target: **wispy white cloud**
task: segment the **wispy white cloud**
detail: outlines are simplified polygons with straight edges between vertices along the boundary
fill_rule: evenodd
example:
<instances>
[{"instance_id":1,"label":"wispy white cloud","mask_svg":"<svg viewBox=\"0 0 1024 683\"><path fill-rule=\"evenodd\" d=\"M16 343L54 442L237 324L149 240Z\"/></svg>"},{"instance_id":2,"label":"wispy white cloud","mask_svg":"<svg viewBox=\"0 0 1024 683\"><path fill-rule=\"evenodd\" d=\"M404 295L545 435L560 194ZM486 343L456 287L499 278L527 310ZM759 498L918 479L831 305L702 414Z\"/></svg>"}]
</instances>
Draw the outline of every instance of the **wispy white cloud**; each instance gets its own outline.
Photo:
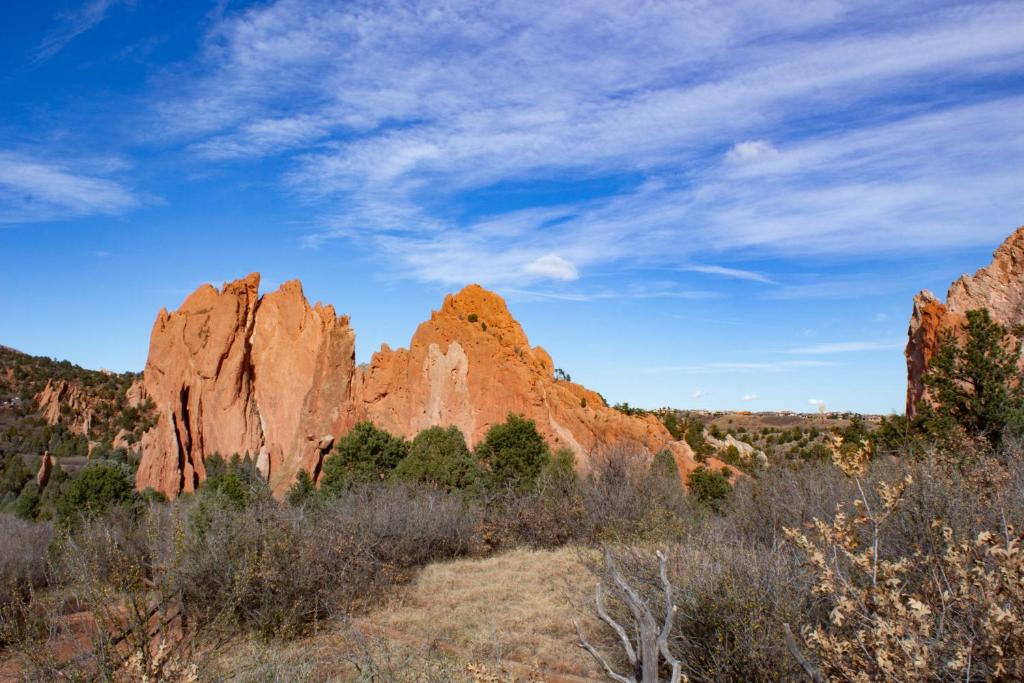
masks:
<instances>
[{"instance_id":1,"label":"wispy white cloud","mask_svg":"<svg viewBox=\"0 0 1024 683\"><path fill-rule=\"evenodd\" d=\"M702 374L724 373L779 372L803 369L829 367L834 365L834 363L824 361L802 360L789 360L785 361L763 362L717 362L689 365L660 366L634 369L638 372L654 374L667 373Z\"/></svg>"},{"instance_id":2,"label":"wispy white cloud","mask_svg":"<svg viewBox=\"0 0 1024 683\"><path fill-rule=\"evenodd\" d=\"M554 274L529 264L555 253L580 274L623 262L664 266L736 252L794 257L808 254L859 255L992 242L1024 211L1017 170L1024 165L1024 101L1007 90L990 92L985 99L938 98L933 93L1024 69L1024 5L1008 2L882 4L849 0L813 4L784 0L699 4L673 2L628 6L608 1L500 4L384 2L369 7L304 0L281 0L227 15L208 35L197 80L185 82L179 99L160 99L161 134L186 138L199 157L209 160L291 154L285 185L299 196L329 209L314 242L338 238L357 240L393 261L396 272L439 283L472 280L521 286ZM608 196L467 218L475 191L500 184L561 178L592 179L631 173L638 181ZM918 104L878 107L895 93L905 93ZM719 266L718 275L740 277L741 271ZM794 289L778 288L777 296L802 296Z\"/></svg>"},{"instance_id":3,"label":"wispy white cloud","mask_svg":"<svg viewBox=\"0 0 1024 683\"><path fill-rule=\"evenodd\" d=\"M116 4L120 4L124 0L89 0L81 5L77 10L59 14L56 18L56 24L37 46L32 54L32 64L36 65L49 59L59 53L74 39L99 24L105 17L109 9Z\"/></svg>"},{"instance_id":4,"label":"wispy white cloud","mask_svg":"<svg viewBox=\"0 0 1024 683\"><path fill-rule=\"evenodd\" d=\"M746 402L751 402L757 400L759 397L759 395L755 393L749 393L751 394L746 394L741 397L741 401Z\"/></svg>"},{"instance_id":5,"label":"wispy white cloud","mask_svg":"<svg viewBox=\"0 0 1024 683\"><path fill-rule=\"evenodd\" d=\"M793 349L791 352L797 354L829 354L874 351L885 351L901 349L905 344L905 340L887 340L883 341L854 341L827 343Z\"/></svg>"},{"instance_id":6,"label":"wispy white cloud","mask_svg":"<svg viewBox=\"0 0 1024 683\"><path fill-rule=\"evenodd\" d=\"M682 267L681 270L722 276L736 279L754 281L769 284L775 284L774 280L760 273L753 271L713 265L691 265Z\"/></svg>"},{"instance_id":7,"label":"wispy white cloud","mask_svg":"<svg viewBox=\"0 0 1024 683\"><path fill-rule=\"evenodd\" d=\"M515 296L520 299L545 299L582 302L587 301L616 300L668 299L689 300L705 300L721 298L720 292L686 289L672 283L626 283L612 288L608 287L598 287L587 289L557 291L534 289L525 289L503 286L499 288L502 293ZM454 284L457 280L453 280L450 284Z\"/></svg>"},{"instance_id":8,"label":"wispy white cloud","mask_svg":"<svg viewBox=\"0 0 1024 683\"><path fill-rule=\"evenodd\" d=\"M136 195L119 182L75 169L70 163L13 152L0 151L0 223L33 222L94 215L116 215L135 207L140 203Z\"/></svg>"}]
</instances>

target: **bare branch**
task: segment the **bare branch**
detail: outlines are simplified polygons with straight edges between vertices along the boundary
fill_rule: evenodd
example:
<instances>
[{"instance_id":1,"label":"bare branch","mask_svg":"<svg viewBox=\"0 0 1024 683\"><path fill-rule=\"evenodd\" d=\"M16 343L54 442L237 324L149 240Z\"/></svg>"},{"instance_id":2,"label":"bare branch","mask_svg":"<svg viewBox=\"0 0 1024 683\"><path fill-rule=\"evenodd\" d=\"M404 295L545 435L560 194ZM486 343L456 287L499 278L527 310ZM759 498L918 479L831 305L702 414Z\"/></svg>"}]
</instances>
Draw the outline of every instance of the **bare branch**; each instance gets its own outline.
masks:
<instances>
[{"instance_id":1,"label":"bare branch","mask_svg":"<svg viewBox=\"0 0 1024 683\"><path fill-rule=\"evenodd\" d=\"M626 581L612 559L610 552L606 550L605 557L607 565L613 581L623 593L626 598L625 602L633 614L637 621L641 631L645 630L652 632L656 629L656 623L649 609L638 592Z\"/></svg>"},{"instance_id":2,"label":"bare branch","mask_svg":"<svg viewBox=\"0 0 1024 683\"><path fill-rule=\"evenodd\" d=\"M595 589L597 610L599 617L613 629L618 635L622 642L628 658L630 665L635 668L637 663L636 654L631 641L624 628L613 619L607 612L604 605L602 585L599 582Z\"/></svg>"},{"instance_id":3,"label":"bare branch","mask_svg":"<svg viewBox=\"0 0 1024 683\"><path fill-rule=\"evenodd\" d=\"M682 672L682 663L672 655L669 644L676 608L673 603L673 588L668 578L667 559L663 553L657 552L661 580L664 591L665 611L664 620L660 627L648 604L637 590L625 579L612 557L610 551L605 549L605 560L607 576L604 580L616 589L617 597L627 606L633 617L632 627L635 633L635 640L630 637L626 629L609 615L604 604L604 582L599 582L596 588L596 604L599 617L615 631L624 647L633 670L632 677L623 676L614 672L601 654L586 641L578 624L576 625L580 646L591 654L611 678L619 683L659 683L662 660L672 668L669 683L680 683L689 679Z\"/></svg>"},{"instance_id":4,"label":"bare branch","mask_svg":"<svg viewBox=\"0 0 1024 683\"><path fill-rule=\"evenodd\" d=\"M784 636L786 644L791 653L807 674L813 683L824 683L824 679L814 666L809 662L800 650L797 644L796 640L788 623L783 623Z\"/></svg>"},{"instance_id":5,"label":"bare branch","mask_svg":"<svg viewBox=\"0 0 1024 683\"><path fill-rule=\"evenodd\" d=\"M676 607L673 601L673 588L667 574L667 558L660 550L656 552L659 562L659 571L665 596L665 615L663 625L658 638L658 647L664 660L672 667L670 683L679 683L681 676L681 662L671 654L668 641L671 634Z\"/></svg>"},{"instance_id":6,"label":"bare branch","mask_svg":"<svg viewBox=\"0 0 1024 683\"><path fill-rule=\"evenodd\" d=\"M635 678L623 676L615 672L605 658L601 655L599 651L590 644L586 639L578 622L574 620L574 625L578 634L579 646L589 652L594 659L603 667L608 676L618 683L637 683Z\"/></svg>"}]
</instances>

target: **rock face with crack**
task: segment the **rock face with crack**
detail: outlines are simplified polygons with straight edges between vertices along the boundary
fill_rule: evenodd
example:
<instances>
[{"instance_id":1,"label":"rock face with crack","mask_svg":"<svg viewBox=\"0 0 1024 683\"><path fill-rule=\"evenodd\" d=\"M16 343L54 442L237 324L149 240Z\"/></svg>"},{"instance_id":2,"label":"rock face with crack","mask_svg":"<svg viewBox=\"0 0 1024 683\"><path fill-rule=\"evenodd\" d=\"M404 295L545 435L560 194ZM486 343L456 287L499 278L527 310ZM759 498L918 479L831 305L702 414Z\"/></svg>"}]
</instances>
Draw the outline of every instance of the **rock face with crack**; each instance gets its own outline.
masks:
<instances>
[{"instance_id":1,"label":"rock face with crack","mask_svg":"<svg viewBox=\"0 0 1024 683\"><path fill-rule=\"evenodd\" d=\"M942 332L946 330L956 332L966 319L966 314L969 310L987 308L995 320L1005 325L1016 325L1024 322L1024 225L1009 236L993 254L993 261L972 276L964 275L952 284L944 304L926 289L915 296L912 315L909 326L906 353L908 372L907 415L913 417L920 401L929 399L923 379L929 363L937 350Z\"/></svg>"},{"instance_id":2,"label":"rock face with crack","mask_svg":"<svg viewBox=\"0 0 1024 683\"><path fill-rule=\"evenodd\" d=\"M671 449L684 476L697 465L685 442L675 442L654 416L628 416L607 406L598 394L574 383L554 379L553 361L544 349L532 346L500 296L473 284L448 298L416 331L407 350L382 347L364 368L354 365L354 334L347 317L338 317L332 306L309 305L297 280L285 284L277 291L260 297L258 273L218 289L205 285L191 295L174 314L161 310L154 326L144 378L145 394L157 404L158 424L143 437L137 487L151 487L171 495L194 490L205 476L205 460L214 453L250 455L276 495L283 495L301 469L318 476L322 460L336 438L348 432L358 421L367 420L396 435L411 437L429 425L457 426L471 446L483 438L488 428L515 412L533 420L553 448L566 447L575 453L578 469L587 470L593 453L625 443L652 453L664 448Z\"/></svg>"},{"instance_id":3,"label":"rock face with crack","mask_svg":"<svg viewBox=\"0 0 1024 683\"><path fill-rule=\"evenodd\" d=\"M227 456L233 453L257 454L265 441L256 404L251 344L258 301L259 274L254 274L228 284L220 291L209 285L198 288L173 314L161 309L154 324L144 378L146 392L155 403L158 413L156 426L143 437L141 444L143 455L137 475L138 488L150 487L171 495L192 491L205 476L205 459L215 452Z\"/></svg>"}]
</instances>

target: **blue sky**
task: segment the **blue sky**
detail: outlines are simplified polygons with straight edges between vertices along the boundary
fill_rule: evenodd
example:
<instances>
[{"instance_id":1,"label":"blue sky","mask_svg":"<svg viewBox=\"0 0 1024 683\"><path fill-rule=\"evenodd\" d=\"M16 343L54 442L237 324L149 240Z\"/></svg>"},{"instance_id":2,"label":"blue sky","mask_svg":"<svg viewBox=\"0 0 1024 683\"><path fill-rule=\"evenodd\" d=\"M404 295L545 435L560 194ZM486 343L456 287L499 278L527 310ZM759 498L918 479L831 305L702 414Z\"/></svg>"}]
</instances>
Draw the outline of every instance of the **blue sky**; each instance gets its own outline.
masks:
<instances>
[{"instance_id":1,"label":"blue sky","mask_svg":"<svg viewBox=\"0 0 1024 683\"><path fill-rule=\"evenodd\" d=\"M952 278L986 264L992 249L1024 219L1024 2L532 2L218 2L88 0L84 2L7 2L0 10L0 314L0 343L94 367L141 370L156 310L176 307L194 287L262 271L266 288L300 277L309 296L351 314L361 362L383 342L400 347L447 293L475 281L502 292L529 335L575 378L614 400L645 406L815 410L816 400L833 409L884 412L902 409L905 376L902 349L912 294L924 287L943 293Z\"/></svg>"}]
</instances>

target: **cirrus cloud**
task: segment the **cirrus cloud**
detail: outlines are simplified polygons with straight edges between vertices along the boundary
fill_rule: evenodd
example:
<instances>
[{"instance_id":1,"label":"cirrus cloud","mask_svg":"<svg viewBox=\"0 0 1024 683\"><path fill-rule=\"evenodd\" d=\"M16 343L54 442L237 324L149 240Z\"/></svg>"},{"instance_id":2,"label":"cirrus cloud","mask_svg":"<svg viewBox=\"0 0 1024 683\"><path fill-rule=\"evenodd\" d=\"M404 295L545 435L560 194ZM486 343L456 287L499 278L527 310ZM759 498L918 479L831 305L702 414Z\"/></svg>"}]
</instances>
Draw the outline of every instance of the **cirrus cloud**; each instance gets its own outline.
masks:
<instances>
[{"instance_id":1,"label":"cirrus cloud","mask_svg":"<svg viewBox=\"0 0 1024 683\"><path fill-rule=\"evenodd\" d=\"M0 223L25 223L97 215L116 215L138 206L139 199L119 182L75 169L67 162L15 152L0 150Z\"/></svg>"},{"instance_id":2,"label":"cirrus cloud","mask_svg":"<svg viewBox=\"0 0 1024 683\"><path fill-rule=\"evenodd\" d=\"M897 8L854 0L813 4L790 1L707 3L667 2L628 7L604 0L551 4L535 1L487 6L461 0L441 5L396 1L363 6L312 0L280 0L225 14L206 35L203 53L173 98L158 98L162 137L186 139L200 160L287 158L284 188L324 211L311 240L357 239L413 278L437 281L480 279L513 286L544 277L561 280L619 265L667 266L731 252L790 258L813 255L855 257L990 243L1024 210L1017 171L1024 163L1024 99L1010 81L1024 69L1024 6L1013 2L901 3ZM521 188L571 183L610 183L603 193L565 191L553 206ZM536 254L571 254L571 266L540 262ZM425 249L445 267L421 268L416 255ZM481 193L506 199L482 210ZM483 270L477 261L505 265Z\"/></svg>"}]
</instances>

